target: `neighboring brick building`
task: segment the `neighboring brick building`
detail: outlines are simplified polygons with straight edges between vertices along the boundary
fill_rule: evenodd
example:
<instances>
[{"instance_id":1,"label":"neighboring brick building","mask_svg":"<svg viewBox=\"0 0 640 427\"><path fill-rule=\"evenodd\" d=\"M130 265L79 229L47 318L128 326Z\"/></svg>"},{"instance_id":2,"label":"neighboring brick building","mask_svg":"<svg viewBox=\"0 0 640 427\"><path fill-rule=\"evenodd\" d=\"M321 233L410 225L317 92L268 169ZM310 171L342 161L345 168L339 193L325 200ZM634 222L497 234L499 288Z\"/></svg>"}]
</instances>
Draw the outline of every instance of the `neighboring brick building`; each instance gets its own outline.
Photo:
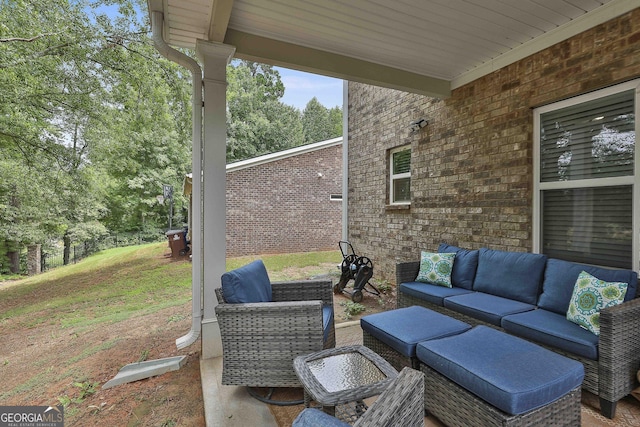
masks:
<instances>
[{"instance_id":1,"label":"neighboring brick building","mask_svg":"<svg viewBox=\"0 0 640 427\"><path fill-rule=\"evenodd\" d=\"M273 253L286 253L336 249L342 233L342 137L304 146L227 165L227 229L226 234L227 256L236 256Z\"/></svg>"},{"instance_id":2,"label":"neighboring brick building","mask_svg":"<svg viewBox=\"0 0 640 427\"><path fill-rule=\"evenodd\" d=\"M394 281L395 262L418 259L420 250L436 250L441 241L469 248L489 247L504 250L531 251L533 246L533 206L534 166L533 157L534 117L533 108L640 77L640 8L489 74L454 90L450 98L442 100L355 83L349 83L348 200L348 236L355 247L372 259L376 268L376 277ZM389 202L389 150L409 144L411 151L411 192L410 205L391 206ZM415 132L409 129L410 122L422 117L428 118L429 125Z\"/></svg>"}]
</instances>

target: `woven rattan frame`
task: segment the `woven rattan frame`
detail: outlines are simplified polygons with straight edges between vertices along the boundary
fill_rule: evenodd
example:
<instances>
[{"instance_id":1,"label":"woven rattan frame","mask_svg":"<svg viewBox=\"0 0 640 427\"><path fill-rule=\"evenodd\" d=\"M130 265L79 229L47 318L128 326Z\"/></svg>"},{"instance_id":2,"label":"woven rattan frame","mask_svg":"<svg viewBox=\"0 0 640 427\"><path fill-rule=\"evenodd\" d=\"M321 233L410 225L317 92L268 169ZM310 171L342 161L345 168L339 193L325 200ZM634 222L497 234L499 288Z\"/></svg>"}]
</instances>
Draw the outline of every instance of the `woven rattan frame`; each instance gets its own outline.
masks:
<instances>
[{"instance_id":1,"label":"woven rattan frame","mask_svg":"<svg viewBox=\"0 0 640 427\"><path fill-rule=\"evenodd\" d=\"M335 347L335 324L331 323L327 341L324 340L322 306L333 306L333 294L331 280L312 280L295 282L278 282L272 283L273 302L261 303L231 304L225 302L220 288L216 289L216 295L219 303L215 308L220 328L223 350L223 361L222 384L256 387L299 387L300 383L293 369L293 361L295 357Z\"/></svg>"},{"instance_id":2,"label":"woven rattan frame","mask_svg":"<svg viewBox=\"0 0 640 427\"><path fill-rule=\"evenodd\" d=\"M304 412L316 409L305 409L302 414L303 420L296 419L292 425L297 426L345 425L347 423L357 427L413 427L424 426L424 377L421 371L405 368L399 374L360 417L353 421L344 421L340 423L326 416L309 420L304 418Z\"/></svg>"},{"instance_id":3,"label":"woven rattan frame","mask_svg":"<svg viewBox=\"0 0 640 427\"><path fill-rule=\"evenodd\" d=\"M424 374L425 384L424 400L425 410L439 419L449 427L522 426L581 426L581 391L578 387L559 399L543 407L518 415L506 414L458 385L426 365L421 364L421 370Z\"/></svg>"},{"instance_id":4,"label":"woven rattan frame","mask_svg":"<svg viewBox=\"0 0 640 427\"><path fill-rule=\"evenodd\" d=\"M405 367L398 376L370 407L353 425L357 427L385 427L392 426L415 427L424 425L424 375L419 371Z\"/></svg>"},{"instance_id":5,"label":"woven rattan frame","mask_svg":"<svg viewBox=\"0 0 640 427\"><path fill-rule=\"evenodd\" d=\"M629 394L638 386L637 373L640 368L640 299L637 294L635 299L600 311L599 359L595 361L579 357L573 354L564 352L554 347L545 346L553 351L578 361L584 365L585 375L582 388L600 397L600 402L603 415L613 419L617 401ZM397 294L397 307L400 308L418 305L450 316L474 326L482 324L503 331L500 327L486 323L438 305L405 294L398 289ZM419 270L420 262L402 262L396 265L396 284L414 281Z\"/></svg>"},{"instance_id":6,"label":"woven rattan frame","mask_svg":"<svg viewBox=\"0 0 640 427\"><path fill-rule=\"evenodd\" d=\"M405 367L416 369L419 369L419 360L415 357L407 357L395 350L394 348L379 340L375 337L363 329L363 345L370 349L382 357L393 366L396 370L400 371Z\"/></svg>"}]
</instances>

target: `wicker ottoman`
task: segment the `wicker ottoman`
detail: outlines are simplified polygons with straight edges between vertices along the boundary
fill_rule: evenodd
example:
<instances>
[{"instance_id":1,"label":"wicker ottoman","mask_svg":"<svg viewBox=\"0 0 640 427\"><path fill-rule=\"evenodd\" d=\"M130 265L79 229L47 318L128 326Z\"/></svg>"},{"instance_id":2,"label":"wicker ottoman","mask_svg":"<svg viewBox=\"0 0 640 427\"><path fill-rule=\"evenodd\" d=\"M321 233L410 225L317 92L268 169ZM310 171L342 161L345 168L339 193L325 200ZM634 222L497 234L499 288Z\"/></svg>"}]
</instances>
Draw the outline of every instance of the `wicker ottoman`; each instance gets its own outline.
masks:
<instances>
[{"instance_id":1,"label":"wicker ottoman","mask_svg":"<svg viewBox=\"0 0 640 427\"><path fill-rule=\"evenodd\" d=\"M471 326L463 322L420 306L412 306L365 316L361 318L361 327L363 331L363 344L381 356L399 371L404 367L419 369L419 364L416 355L416 345L420 342L454 335L469 330Z\"/></svg>"},{"instance_id":2,"label":"wicker ottoman","mask_svg":"<svg viewBox=\"0 0 640 427\"><path fill-rule=\"evenodd\" d=\"M448 426L531 426L535 425L580 426L580 412L581 385L584 375L584 369L581 363L565 357L532 343L485 326L477 326L471 330L455 336L419 343L416 350L425 378L425 409Z\"/></svg>"}]
</instances>

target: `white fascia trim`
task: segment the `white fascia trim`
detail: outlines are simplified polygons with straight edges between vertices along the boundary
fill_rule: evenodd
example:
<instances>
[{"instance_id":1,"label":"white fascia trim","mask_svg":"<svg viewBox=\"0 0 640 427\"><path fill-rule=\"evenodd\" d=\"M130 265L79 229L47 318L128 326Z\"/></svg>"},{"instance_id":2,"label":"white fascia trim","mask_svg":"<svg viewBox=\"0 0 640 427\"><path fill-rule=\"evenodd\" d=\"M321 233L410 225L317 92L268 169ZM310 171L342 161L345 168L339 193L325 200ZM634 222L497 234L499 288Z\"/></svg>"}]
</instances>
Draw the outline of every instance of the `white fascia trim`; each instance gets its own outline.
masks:
<instances>
[{"instance_id":1,"label":"white fascia trim","mask_svg":"<svg viewBox=\"0 0 640 427\"><path fill-rule=\"evenodd\" d=\"M344 137L339 137L331 139L296 147L286 150L261 156L232 163L226 165L226 173L231 172L286 158L314 151L336 145L341 145Z\"/></svg>"}]
</instances>

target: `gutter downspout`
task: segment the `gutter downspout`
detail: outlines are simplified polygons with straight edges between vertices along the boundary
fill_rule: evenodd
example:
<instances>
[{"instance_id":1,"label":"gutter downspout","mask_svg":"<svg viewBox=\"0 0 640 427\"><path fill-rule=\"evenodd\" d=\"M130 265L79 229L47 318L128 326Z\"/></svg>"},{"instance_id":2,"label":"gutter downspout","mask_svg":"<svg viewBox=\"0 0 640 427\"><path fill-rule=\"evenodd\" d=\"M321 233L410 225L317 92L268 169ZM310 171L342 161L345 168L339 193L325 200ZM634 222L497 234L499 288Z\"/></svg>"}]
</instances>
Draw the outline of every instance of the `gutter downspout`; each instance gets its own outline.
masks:
<instances>
[{"instance_id":1,"label":"gutter downspout","mask_svg":"<svg viewBox=\"0 0 640 427\"><path fill-rule=\"evenodd\" d=\"M162 12L155 11L151 12L152 34L155 48L161 55L191 71L193 80L192 105L192 192L197 203L193 205L192 222L195 230L191 230L192 264L192 323L191 330L185 335L175 340L178 350L193 344L199 337L201 332L201 322L203 314L202 301L202 198L202 127L203 101L202 89L203 85L202 69L194 59L171 47L166 43L163 37L164 16Z\"/></svg>"}]
</instances>

